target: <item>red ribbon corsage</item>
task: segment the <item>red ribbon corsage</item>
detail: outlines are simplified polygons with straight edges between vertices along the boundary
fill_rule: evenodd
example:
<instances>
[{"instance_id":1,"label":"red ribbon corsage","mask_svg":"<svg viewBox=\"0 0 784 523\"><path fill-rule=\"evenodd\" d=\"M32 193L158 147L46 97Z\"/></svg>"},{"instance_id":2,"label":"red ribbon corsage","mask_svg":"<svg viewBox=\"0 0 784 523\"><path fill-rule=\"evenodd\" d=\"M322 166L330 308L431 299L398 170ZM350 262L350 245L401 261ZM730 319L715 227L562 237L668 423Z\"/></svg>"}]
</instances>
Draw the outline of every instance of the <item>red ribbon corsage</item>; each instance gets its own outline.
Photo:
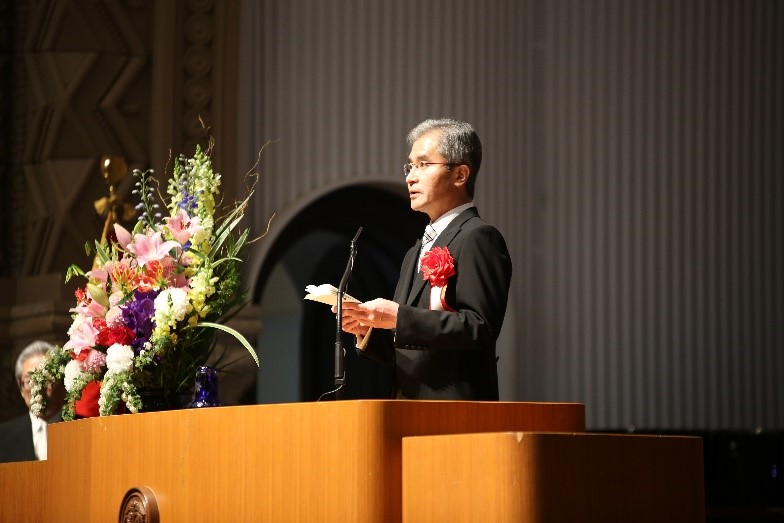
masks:
<instances>
[{"instance_id":1,"label":"red ribbon corsage","mask_svg":"<svg viewBox=\"0 0 784 523\"><path fill-rule=\"evenodd\" d=\"M434 247L423 255L421 262L421 270L423 275L423 279L430 282L431 287L438 299L443 310L456 311L446 303L445 296L447 282L450 277L456 274L453 257L446 247ZM434 305L434 295L431 298L431 309L436 309L437 301Z\"/></svg>"}]
</instances>

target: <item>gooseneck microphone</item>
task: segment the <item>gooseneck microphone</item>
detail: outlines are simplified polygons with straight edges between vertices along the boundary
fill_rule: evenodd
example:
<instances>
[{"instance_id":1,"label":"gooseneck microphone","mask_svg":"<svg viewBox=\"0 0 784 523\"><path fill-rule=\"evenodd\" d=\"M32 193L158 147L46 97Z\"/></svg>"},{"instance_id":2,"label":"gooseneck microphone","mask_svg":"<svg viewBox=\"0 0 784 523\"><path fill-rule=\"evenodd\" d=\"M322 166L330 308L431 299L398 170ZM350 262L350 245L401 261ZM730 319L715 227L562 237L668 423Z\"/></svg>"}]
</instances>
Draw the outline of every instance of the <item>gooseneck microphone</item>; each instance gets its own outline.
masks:
<instances>
[{"instance_id":1,"label":"gooseneck microphone","mask_svg":"<svg viewBox=\"0 0 784 523\"><path fill-rule=\"evenodd\" d=\"M342 343L342 313L343 297L352 273L354 261L356 254L356 243L364 227L360 226L353 238L350 245L350 253L347 265L338 287L337 298L336 332L334 362L335 367L334 382L336 387L335 396L339 398L341 388L346 384L345 367L345 350Z\"/></svg>"}]
</instances>

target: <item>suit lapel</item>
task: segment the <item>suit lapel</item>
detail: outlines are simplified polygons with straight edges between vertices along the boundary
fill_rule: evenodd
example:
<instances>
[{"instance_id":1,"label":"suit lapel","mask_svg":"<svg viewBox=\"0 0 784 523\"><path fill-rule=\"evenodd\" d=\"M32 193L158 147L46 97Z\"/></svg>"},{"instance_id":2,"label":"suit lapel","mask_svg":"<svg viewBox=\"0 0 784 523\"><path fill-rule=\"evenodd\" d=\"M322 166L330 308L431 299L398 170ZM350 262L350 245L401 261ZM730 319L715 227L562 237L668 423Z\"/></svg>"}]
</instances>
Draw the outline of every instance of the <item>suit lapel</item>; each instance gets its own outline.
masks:
<instances>
[{"instance_id":1,"label":"suit lapel","mask_svg":"<svg viewBox=\"0 0 784 523\"><path fill-rule=\"evenodd\" d=\"M421 249L421 238L415 244L415 246L410 250L401 267L401 272L400 276L401 280L401 284L396 293L395 300L399 303L406 299L409 296L416 270L416 266L419 252Z\"/></svg>"},{"instance_id":2,"label":"suit lapel","mask_svg":"<svg viewBox=\"0 0 784 523\"><path fill-rule=\"evenodd\" d=\"M431 247L448 247L465 222L470 219L479 216L476 207L471 207L461 213L451 221L447 227L437 238ZM421 272L416 271L416 264L418 257L419 248L421 248L421 239L417 244L417 256L413 256L413 267L403 268L410 276L405 277L413 277L414 279L406 304L415 306L419 301L423 291L427 287L429 293L430 286L428 282L422 278Z\"/></svg>"},{"instance_id":3,"label":"suit lapel","mask_svg":"<svg viewBox=\"0 0 784 523\"><path fill-rule=\"evenodd\" d=\"M406 305L412 305L416 306L416 302L417 302L425 286L430 284L425 280L423 279L421 271L416 271L416 263L414 266L410 272L411 272L414 279L413 283L411 287L411 291L408 296L408 300L406 301Z\"/></svg>"}]
</instances>

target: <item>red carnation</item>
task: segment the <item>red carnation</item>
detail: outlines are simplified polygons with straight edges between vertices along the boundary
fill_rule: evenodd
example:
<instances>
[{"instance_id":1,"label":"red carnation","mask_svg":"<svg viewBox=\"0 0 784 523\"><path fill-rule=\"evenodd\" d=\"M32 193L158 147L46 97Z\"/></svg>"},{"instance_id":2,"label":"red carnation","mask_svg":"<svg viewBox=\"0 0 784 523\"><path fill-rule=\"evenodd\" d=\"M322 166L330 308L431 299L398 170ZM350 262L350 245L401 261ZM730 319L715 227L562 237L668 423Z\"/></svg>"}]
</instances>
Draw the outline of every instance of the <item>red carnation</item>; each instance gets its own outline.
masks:
<instances>
[{"instance_id":1,"label":"red carnation","mask_svg":"<svg viewBox=\"0 0 784 523\"><path fill-rule=\"evenodd\" d=\"M96 337L96 344L108 347L114 344L128 345L135 339L135 335L134 331L122 324L116 324L100 331Z\"/></svg>"},{"instance_id":2,"label":"red carnation","mask_svg":"<svg viewBox=\"0 0 784 523\"><path fill-rule=\"evenodd\" d=\"M454 260L449 250L445 247L434 247L423 255L421 262L421 268L424 280L429 280L432 287L443 287L447 284L447 280L456 273L454 266Z\"/></svg>"}]
</instances>

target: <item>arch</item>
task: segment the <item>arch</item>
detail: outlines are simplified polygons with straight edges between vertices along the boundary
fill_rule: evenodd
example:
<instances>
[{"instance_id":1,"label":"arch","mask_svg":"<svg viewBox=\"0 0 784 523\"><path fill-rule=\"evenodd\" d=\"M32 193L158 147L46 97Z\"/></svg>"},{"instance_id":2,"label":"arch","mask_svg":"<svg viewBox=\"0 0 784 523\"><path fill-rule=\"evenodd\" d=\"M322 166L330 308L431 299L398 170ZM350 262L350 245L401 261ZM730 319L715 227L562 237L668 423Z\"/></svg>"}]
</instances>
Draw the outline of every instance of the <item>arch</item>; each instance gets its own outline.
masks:
<instances>
[{"instance_id":1,"label":"arch","mask_svg":"<svg viewBox=\"0 0 784 523\"><path fill-rule=\"evenodd\" d=\"M402 200L409 201L405 184L391 181L387 178L368 178L359 183L355 180L347 181L318 188L299 199L289 203L283 210L274 210L275 215L266 234L257 247L250 252L250 258L245 265L246 274L250 288L254 290L252 300L255 304L259 300L256 291L264 283L260 281L261 275L269 272L262 269L274 258L274 248L278 245L291 223L306 209L318 201L329 196L351 188L362 188L392 195L398 195ZM266 224L260 224L261 228Z\"/></svg>"},{"instance_id":2,"label":"arch","mask_svg":"<svg viewBox=\"0 0 784 523\"><path fill-rule=\"evenodd\" d=\"M343 184L319 190L292 204L276 218L253 261L252 301L261 305L264 325L259 347L260 354L268 365L262 365L256 399L261 403L276 402L311 401L334 387L334 351L337 329L334 316L324 304L303 301L306 284L330 283L337 286L348 259L350 242L360 225L364 229L357 243L357 255L348 292L361 300L392 296L404 254L421 233L427 216L411 211L405 186L384 181ZM342 398L387 397L390 392L391 370L357 356L353 350L353 337L344 335L342 339L346 352L346 384Z\"/></svg>"}]
</instances>

